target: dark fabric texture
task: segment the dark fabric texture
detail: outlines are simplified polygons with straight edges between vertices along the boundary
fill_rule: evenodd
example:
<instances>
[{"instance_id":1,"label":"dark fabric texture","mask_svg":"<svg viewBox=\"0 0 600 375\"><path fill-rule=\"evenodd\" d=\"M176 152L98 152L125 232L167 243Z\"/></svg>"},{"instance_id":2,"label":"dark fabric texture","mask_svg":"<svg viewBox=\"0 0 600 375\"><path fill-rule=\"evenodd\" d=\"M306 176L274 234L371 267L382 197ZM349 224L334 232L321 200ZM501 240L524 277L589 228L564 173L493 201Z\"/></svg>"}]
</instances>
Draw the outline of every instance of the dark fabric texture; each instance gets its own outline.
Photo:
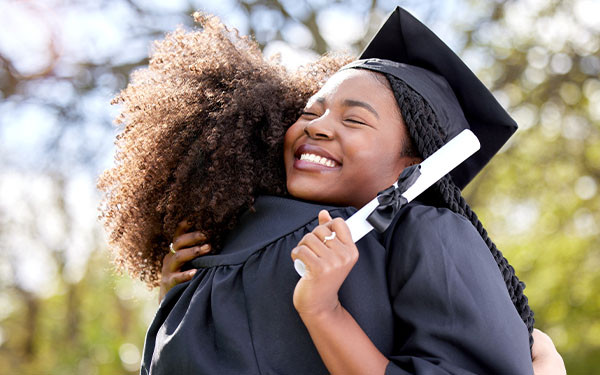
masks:
<instances>
[{"instance_id":1,"label":"dark fabric texture","mask_svg":"<svg viewBox=\"0 0 600 375\"><path fill-rule=\"evenodd\" d=\"M527 330L511 302L495 262L483 240L468 221L446 209L439 209L414 202L402 208L384 235L372 232L357 243L360 253L359 260L340 289L339 295L341 303L357 321L379 350L390 359L386 374L532 374ZM245 214L238 228L231 233L221 254L197 258L191 265L199 269L192 280L175 287L166 295L147 333L143 356L141 374L328 374L292 302L293 291L299 277L294 270L290 252L304 235L317 225L317 214L320 209L328 209L333 217L349 217L355 209L326 207L300 201L276 197L258 197L254 212Z\"/></svg>"}]
</instances>

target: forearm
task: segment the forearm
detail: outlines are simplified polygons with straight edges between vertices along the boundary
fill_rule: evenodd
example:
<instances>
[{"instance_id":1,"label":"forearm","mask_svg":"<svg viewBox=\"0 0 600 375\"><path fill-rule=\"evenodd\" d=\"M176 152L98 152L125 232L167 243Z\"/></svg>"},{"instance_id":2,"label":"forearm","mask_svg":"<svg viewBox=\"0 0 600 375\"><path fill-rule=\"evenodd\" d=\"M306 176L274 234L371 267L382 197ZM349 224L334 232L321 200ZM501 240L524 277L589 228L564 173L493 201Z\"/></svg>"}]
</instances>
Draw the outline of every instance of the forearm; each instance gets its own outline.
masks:
<instances>
[{"instance_id":1,"label":"forearm","mask_svg":"<svg viewBox=\"0 0 600 375\"><path fill-rule=\"evenodd\" d=\"M338 304L336 309L316 315L300 315L324 363L331 374L384 374L389 361L376 347L348 311Z\"/></svg>"}]
</instances>

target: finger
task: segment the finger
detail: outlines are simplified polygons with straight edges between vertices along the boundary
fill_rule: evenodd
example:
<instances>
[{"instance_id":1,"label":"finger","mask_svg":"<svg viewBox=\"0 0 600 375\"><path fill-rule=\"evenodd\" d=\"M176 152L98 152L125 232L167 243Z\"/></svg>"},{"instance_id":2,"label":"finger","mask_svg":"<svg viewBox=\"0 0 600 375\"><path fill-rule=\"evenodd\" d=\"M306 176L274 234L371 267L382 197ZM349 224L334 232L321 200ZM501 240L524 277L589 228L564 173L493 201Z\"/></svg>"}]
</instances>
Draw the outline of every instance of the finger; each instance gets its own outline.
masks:
<instances>
[{"instance_id":1,"label":"finger","mask_svg":"<svg viewBox=\"0 0 600 375\"><path fill-rule=\"evenodd\" d=\"M183 234L191 228L192 223L188 220L184 220L180 222L179 222L175 231L173 238L175 239Z\"/></svg>"},{"instance_id":2,"label":"finger","mask_svg":"<svg viewBox=\"0 0 600 375\"><path fill-rule=\"evenodd\" d=\"M317 226L312 232L317 238L319 242L323 245L323 249L330 249L334 247L333 245L336 241L337 237L337 233L334 234L333 228L331 228L332 221L325 224Z\"/></svg>"},{"instance_id":3,"label":"finger","mask_svg":"<svg viewBox=\"0 0 600 375\"><path fill-rule=\"evenodd\" d=\"M329 229L336 232L336 239L340 240L343 244L353 244L352 236L349 228L345 221L341 218L334 218L329 225Z\"/></svg>"},{"instance_id":4,"label":"finger","mask_svg":"<svg viewBox=\"0 0 600 375\"><path fill-rule=\"evenodd\" d=\"M207 240L206 236L201 232L198 231L194 232L186 233L174 239L173 243L173 247L176 251L180 249L190 247L201 244Z\"/></svg>"},{"instance_id":5,"label":"finger","mask_svg":"<svg viewBox=\"0 0 600 375\"><path fill-rule=\"evenodd\" d=\"M171 276L171 285L174 286L190 280L191 280L196 273L198 269L194 269L183 272L180 272L176 273Z\"/></svg>"},{"instance_id":6,"label":"finger","mask_svg":"<svg viewBox=\"0 0 600 375\"><path fill-rule=\"evenodd\" d=\"M319 225L323 225L332 220L332 219L328 211L324 210L321 210L318 215L318 219Z\"/></svg>"},{"instance_id":7,"label":"finger","mask_svg":"<svg viewBox=\"0 0 600 375\"><path fill-rule=\"evenodd\" d=\"M534 340L538 340L548 342L552 342L552 340L549 335L548 335L542 331L536 328L534 328L532 335L534 339Z\"/></svg>"},{"instance_id":8,"label":"finger","mask_svg":"<svg viewBox=\"0 0 600 375\"><path fill-rule=\"evenodd\" d=\"M169 263L171 258L173 254L174 253L168 252L163 256L162 263L164 269L165 265Z\"/></svg>"},{"instance_id":9,"label":"finger","mask_svg":"<svg viewBox=\"0 0 600 375\"><path fill-rule=\"evenodd\" d=\"M328 239L325 243L323 240L320 244L315 243L311 238L307 238L306 244L310 247L322 258L327 260L328 264L335 266L339 266L345 264L355 263L358 259L358 251L350 236L348 244L339 239L337 233L333 227L333 225L329 231L329 227L321 226L317 228L323 231L318 233L315 237L320 238L326 233L328 233ZM336 220L340 221L341 225L347 226L342 218L331 220L330 225ZM339 230L343 233L344 228L340 226Z\"/></svg>"},{"instance_id":10,"label":"finger","mask_svg":"<svg viewBox=\"0 0 600 375\"><path fill-rule=\"evenodd\" d=\"M211 246L208 244L200 246L196 246L182 249L178 251L172 255L172 261L169 268L173 271L178 271L182 265L191 260L199 256L205 255L211 251Z\"/></svg>"},{"instance_id":11,"label":"finger","mask_svg":"<svg viewBox=\"0 0 600 375\"><path fill-rule=\"evenodd\" d=\"M331 241L332 233L332 231L330 227L330 222L329 221L328 223L315 227L311 233L315 235L319 240L321 242L325 242ZM326 238L330 238L327 241L326 240ZM336 234L334 237L337 236Z\"/></svg>"},{"instance_id":12,"label":"finger","mask_svg":"<svg viewBox=\"0 0 600 375\"><path fill-rule=\"evenodd\" d=\"M333 242L333 240L331 245L340 245L335 247L337 250L339 247L339 253L346 262L354 263L358 260L359 254L358 249L354 243L352 239L351 233L349 228L345 221L341 218L337 218L331 221L330 229L336 233L335 241L340 241L338 242ZM329 240L326 244L329 245Z\"/></svg>"},{"instance_id":13,"label":"finger","mask_svg":"<svg viewBox=\"0 0 600 375\"><path fill-rule=\"evenodd\" d=\"M305 235L299 244L303 244L308 246L312 248L319 257L327 256L329 252L330 242L335 239L335 235L332 236L333 232L329 229L327 224L317 226L313 231ZM329 238L326 242L325 238Z\"/></svg>"},{"instance_id":14,"label":"finger","mask_svg":"<svg viewBox=\"0 0 600 375\"><path fill-rule=\"evenodd\" d=\"M299 245L291 251L291 256L294 261L297 259L301 260L305 266L306 272L303 277L307 277L310 278L310 276L315 274L320 268L320 260L318 256L308 247L303 245Z\"/></svg>"},{"instance_id":15,"label":"finger","mask_svg":"<svg viewBox=\"0 0 600 375\"><path fill-rule=\"evenodd\" d=\"M314 232L307 234L299 244L299 245L303 245L308 247L315 253L317 257L325 259L331 259L332 255L331 249L325 244L323 242L320 238L326 236L326 234L318 234Z\"/></svg>"}]
</instances>

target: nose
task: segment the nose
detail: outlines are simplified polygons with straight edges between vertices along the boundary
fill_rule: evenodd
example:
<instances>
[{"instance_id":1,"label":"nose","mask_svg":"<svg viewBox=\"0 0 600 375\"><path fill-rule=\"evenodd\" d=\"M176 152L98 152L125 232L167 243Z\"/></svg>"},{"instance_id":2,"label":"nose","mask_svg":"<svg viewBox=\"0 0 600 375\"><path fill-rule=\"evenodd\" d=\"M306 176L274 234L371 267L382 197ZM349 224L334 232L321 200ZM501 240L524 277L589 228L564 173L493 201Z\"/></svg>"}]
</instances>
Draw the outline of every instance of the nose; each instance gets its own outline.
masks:
<instances>
[{"instance_id":1,"label":"nose","mask_svg":"<svg viewBox=\"0 0 600 375\"><path fill-rule=\"evenodd\" d=\"M333 131L331 127L326 124L327 120L324 115L323 117L314 120L307 124L304 128L304 133L312 139L329 140L333 138Z\"/></svg>"}]
</instances>

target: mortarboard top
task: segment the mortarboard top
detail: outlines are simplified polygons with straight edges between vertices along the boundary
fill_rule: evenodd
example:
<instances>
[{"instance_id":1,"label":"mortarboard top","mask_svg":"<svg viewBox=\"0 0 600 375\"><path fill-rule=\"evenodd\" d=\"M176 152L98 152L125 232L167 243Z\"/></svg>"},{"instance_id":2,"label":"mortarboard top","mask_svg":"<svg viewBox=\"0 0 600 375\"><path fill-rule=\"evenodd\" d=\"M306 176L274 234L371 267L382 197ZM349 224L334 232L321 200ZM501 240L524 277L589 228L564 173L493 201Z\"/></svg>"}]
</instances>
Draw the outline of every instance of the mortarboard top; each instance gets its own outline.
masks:
<instances>
[{"instance_id":1,"label":"mortarboard top","mask_svg":"<svg viewBox=\"0 0 600 375\"><path fill-rule=\"evenodd\" d=\"M359 60L349 64L345 68L361 68L391 74L402 80L426 99L433 109L447 137L446 142L465 129L471 129L479 139L482 148L463 163L450 172L453 180L461 189L471 181L516 130L517 125L485 86L451 49L423 24L402 8L397 7L392 13L362 53Z\"/></svg>"}]
</instances>

